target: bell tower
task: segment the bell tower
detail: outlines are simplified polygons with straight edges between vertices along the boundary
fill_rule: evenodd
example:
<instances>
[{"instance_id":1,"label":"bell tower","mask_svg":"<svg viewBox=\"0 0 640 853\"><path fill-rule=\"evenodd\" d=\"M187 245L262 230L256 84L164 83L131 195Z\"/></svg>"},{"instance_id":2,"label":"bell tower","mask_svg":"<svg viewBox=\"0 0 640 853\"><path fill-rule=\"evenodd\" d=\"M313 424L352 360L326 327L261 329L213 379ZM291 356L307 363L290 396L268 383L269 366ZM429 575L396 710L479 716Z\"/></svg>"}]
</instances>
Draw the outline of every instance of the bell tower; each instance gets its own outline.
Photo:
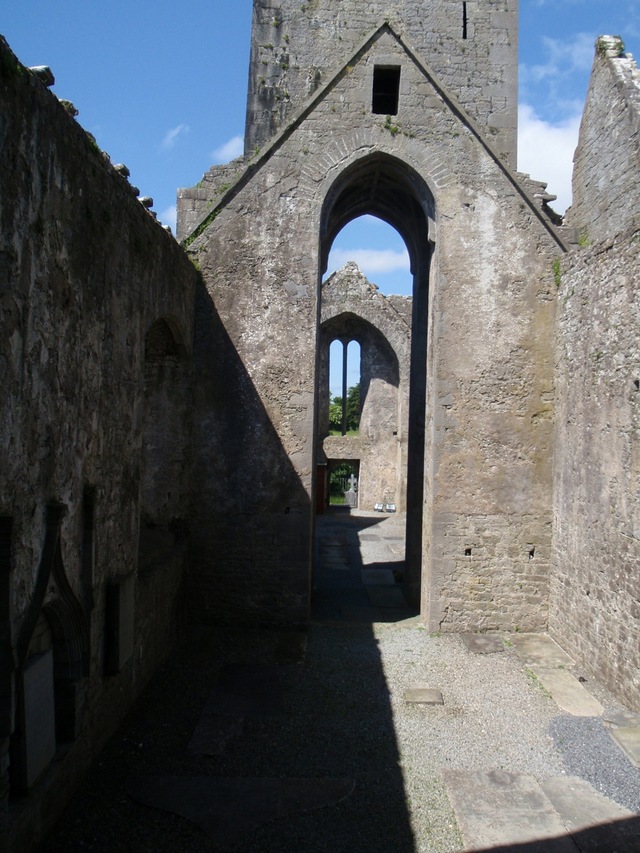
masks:
<instances>
[{"instance_id":1,"label":"bell tower","mask_svg":"<svg viewBox=\"0 0 640 853\"><path fill-rule=\"evenodd\" d=\"M514 168L516 163L518 39L518 0L375 0L365 3L355 0L254 0L250 67L245 138L245 154L251 156L271 139L317 90L327 84L351 58L368 36L386 20L410 48L416 52L440 82L484 131L488 140L501 157ZM363 100L368 101L373 93L363 93Z\"/></svg>"}]
</instances>

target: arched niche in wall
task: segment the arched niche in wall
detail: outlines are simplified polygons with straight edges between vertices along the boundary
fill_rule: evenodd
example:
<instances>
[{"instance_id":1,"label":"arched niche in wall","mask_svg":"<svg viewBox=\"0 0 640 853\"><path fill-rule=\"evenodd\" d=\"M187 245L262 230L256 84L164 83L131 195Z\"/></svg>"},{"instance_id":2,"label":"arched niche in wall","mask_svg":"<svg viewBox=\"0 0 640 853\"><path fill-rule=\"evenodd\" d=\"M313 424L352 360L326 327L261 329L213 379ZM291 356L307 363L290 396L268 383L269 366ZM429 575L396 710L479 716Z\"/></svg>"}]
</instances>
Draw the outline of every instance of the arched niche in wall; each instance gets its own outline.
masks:
<instances>
[{"instance_id":1,"label":"arched niche in wall","mask_svg":"<svg viewBox=\"0 0 640 853\"><path fill-rule=\"evenodd\" d=\"M68 580L63 563L61 543L61 524L66 508L61 504L52 504L47 507L45 538L33 592L17 633L16 652L17 664L16 679L15 724L11 740L11 783L17 790L27 790L32 787L54 756L57 744L70 743L80 735L90 664L90 639L88 626L83 608Z\"/></svg>"},{"instance_id":2,"label":"arched niche in wall","mask_svg":"<svg viewBox=\"0 0 640 853\"><path fill-rule=\"evenodd\" d=\"M189 431L186 346L179 324L170 317L156 319L145 334L144 361L144 409L142 439L141 514L143 521L155 525L166 525L175 519L185 518L189 459L188 448Z\"/></svg>"}]
</instances>

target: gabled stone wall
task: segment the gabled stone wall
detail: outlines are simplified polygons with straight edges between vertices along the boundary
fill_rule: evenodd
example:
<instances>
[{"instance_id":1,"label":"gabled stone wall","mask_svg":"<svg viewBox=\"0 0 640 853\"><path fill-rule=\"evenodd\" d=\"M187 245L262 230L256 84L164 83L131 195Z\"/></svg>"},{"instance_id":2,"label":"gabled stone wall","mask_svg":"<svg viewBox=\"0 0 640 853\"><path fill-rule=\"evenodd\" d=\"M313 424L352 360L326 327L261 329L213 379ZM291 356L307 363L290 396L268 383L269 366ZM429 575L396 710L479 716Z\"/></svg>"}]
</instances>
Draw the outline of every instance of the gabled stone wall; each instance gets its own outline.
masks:
<instances>
[{"instance_id":1,"label":"gabled stone wall","mask_svg":"<svg viewBox=\"0 0 640 853\"><path fill-rule=\"evenodd\" d=\"M193 601L202 617L214 619L290 622L306 618L313 523L319 283L332 235L323 214L342 182L370 168L372 181L351 184L343 197L356 203L365 186L382 186L378 202L409 240L414 254L429 254L429 295L419 324L427 366L425 420L426 467L424 501L417 510L423 521L424 541L418 544L424 568L423 613L431 626L445 630L537 629L546 628L551 517L551 475L555 290L553 261L564 249L553 225L482 133L389 26L381 29L357 58L344 54L348 67L250 163L189 236L188 243L207 283L207 297L224 327L235 364L223 357L220 370L211 346L216 324L208 320L208 301L198 310L196 425L196 491L201 497L194 548ZM367 93L373 67L384 63L400 66L404 83L397 116L392 120L372 112ZM385 169L405 178L407 208L395 209ZM432 222L416 235L402 217L427 208L432 198ZM231 441L220 426L225 410L232 418Z\"/></svg>"}]
</instances>

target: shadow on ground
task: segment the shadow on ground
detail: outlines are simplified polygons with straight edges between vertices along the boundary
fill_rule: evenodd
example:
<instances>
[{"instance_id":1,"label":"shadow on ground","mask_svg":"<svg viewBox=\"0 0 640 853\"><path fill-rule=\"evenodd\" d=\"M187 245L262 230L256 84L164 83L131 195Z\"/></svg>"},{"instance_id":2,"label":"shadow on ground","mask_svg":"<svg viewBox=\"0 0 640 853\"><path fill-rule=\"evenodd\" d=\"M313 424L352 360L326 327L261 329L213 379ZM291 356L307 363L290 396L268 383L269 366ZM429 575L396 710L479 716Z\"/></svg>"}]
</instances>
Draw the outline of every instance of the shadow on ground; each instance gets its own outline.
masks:
<instances>
[{"instance_id":1,"label":"shadow on ground","mask_svg":"<svg viewBox=\"0 0 640 853\"><path fill-rule=\"evenodd\" d=\"M404 554L404 516L385 516L378 514L355 514L344 508L333 508L328 513L316 518L315 557L312 602L312 619L317 622L330 622L371 624L375 622L400 622L419 614L408 606L401 588L405 569Z\"/></svg>"},{"instance_id":2,"label":"shadow on ground","mask_svg":"<svg viewBox=\"0 0 640 853\"><path fill-rule=\"evenodd\" d=\"M564 836L526 843L488 848L474 848L480 853L630 853L640 850L640 817L633 817L628 819L600 825Z\"/></svg>"},{"instance_id":3,"label":"shadow on ground","mask_svg":"<svg viewBox=\"0 0 640 853\"><path fill-rule=\"evenodd\" d=\"M390 621L410 612L404 607L372 604L367 588L397 587L395 580L366 587L362 579L363 562L358 546L358 533L378 525L377 519L355 519L342 515L327 521L324 539L317 538L326 563L317 563L318 596L314 609L316 619L308 634L200 627L175 653L144 694L142 701L96 762L81 792L75 797L55 833L41 849L48 852L73 850L114 851L274 851L368 851L408 853L415 850L396 744L388 690L371 624L383 610ZM369 569L393 573L382 559Z\"/></svg>"}]
</instances>

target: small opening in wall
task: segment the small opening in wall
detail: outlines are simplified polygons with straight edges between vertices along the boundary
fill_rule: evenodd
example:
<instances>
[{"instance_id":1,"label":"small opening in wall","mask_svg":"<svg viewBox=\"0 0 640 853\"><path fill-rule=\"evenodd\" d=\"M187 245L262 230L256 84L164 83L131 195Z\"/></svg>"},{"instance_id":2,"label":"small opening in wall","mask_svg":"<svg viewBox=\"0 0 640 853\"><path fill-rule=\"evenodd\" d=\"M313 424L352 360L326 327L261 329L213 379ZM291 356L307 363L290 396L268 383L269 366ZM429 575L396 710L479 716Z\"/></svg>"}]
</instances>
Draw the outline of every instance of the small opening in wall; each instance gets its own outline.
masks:
<instances>
[{"instance_id":1,"label":"small opening in wall","mask_svg":"<svg viewBox=\"0 0 640 853\"><path fill-rule=\"evenodd\" d=\"M83 494L83 527L82 550L82 571L83 591L86 605L90 611L93 606L93 594L95 551L94 529L95 523L95 488L86 485Z\"/></svg>"},{"instance_id":2,"label":"small opening in wall","mask_svg":"<svg viewBox=\"0 0 640 853\"><path fill-rule=\"evenodd\" d=\"M468 37L468 17L467 2L463 2L462 7L463 5L463 20L462 33L462 37L465 41Z\"/></svg>"},{"instance_id":3,"label":"small opening in wall","mask_svg":"<svg viewBox=\"0 0 640 853\"><path fill-rule=\"evenodd\" d=\"M636 391L640 391L640 379L635 379L634 382L634 390Z\"/></svg>"},{"instance_id":4,"label":"small opening in wall","mask_svg":"<svg viewBox=\"0 0 640 853\"><path fill-rule=\"evenodd\" d=\"M531 547L528 553L529 560L532 560L535 556L535 547Z\"/></svg>"},{"instance_id":5,"label":"small opening in wall","mask_svg":"<svg viewBox=\"0 0 640 853\"><path fill-rule=\"evenodd\" d=\"M469 547L468 547L464 549L464 555L470 557L472 554L472 549Z\"/></svg>"},{"instance_id":6,"label":"small opening in wall","mask_svg":"<svg viewBox=\"0 0 640 853\"><path fill-rule=\"evenodd\" d=\"M372 108L373 114L388 115L397 115L398 111L400 78L401 71L400 67L396 67L374 66L373 83Z\"/></svg>"}]
</instances>

